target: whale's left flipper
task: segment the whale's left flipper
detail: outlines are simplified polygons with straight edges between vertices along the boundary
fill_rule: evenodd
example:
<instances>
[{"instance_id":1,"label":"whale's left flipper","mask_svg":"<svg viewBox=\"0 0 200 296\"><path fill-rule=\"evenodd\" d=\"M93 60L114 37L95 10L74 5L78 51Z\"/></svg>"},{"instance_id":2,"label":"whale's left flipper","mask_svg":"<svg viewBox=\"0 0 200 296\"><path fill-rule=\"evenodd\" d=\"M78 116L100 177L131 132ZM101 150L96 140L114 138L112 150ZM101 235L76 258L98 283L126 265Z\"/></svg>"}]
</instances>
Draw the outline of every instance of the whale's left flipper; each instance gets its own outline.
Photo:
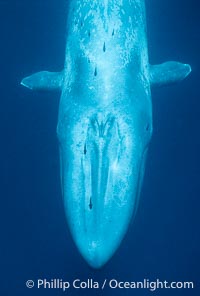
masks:
<instances>
[{"instance_id":1,"label":"whale's left flipper","mask_svg":"<svg viewBox=\"0 0 200 296\"><path fill-rule=\"evenodd\" d=\"M21 85L22 85L32 90L58 90L62 88L63 78L63 72L55 72L41 71L43 72L39 72L35 73L32 75L25 78L21 81Z\"/></svg>"},{"instance_id":2,"label":"whale's left flipper","mask_svg":"<svg viewBox=\"0 0 200 296\"><path fill-rule=\"evenodd\" d=\"M150 77L151 85L154 86L162 86L175 83L180 81L184 79L190 74L191 70L191 69L190 65L177 62L170 61L159 65L150 66Z\"/></svg>"}]
</instances>

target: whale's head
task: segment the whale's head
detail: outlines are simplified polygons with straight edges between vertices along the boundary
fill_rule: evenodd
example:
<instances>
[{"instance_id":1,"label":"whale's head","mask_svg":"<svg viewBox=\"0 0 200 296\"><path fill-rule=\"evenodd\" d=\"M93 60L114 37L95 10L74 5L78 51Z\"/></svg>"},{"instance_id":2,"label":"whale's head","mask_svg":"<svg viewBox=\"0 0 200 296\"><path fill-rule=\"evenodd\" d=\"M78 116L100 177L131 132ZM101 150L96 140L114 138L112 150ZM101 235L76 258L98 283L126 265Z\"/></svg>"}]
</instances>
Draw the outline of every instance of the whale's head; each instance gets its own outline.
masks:
<instances>
[{"instance_id":1,"label":"whale's head","mask_svg":"<svg viewBox=\"0 0 200 296\"><path fill-rule=\"evenodd\" d=\"M77 247L82 255L89 265L95 268L99 268L105 264L112 256L120 244L127 230L131 219L135 213L137 208L141 184L143 178L147 147L147 141L143 141L144 136L131 118L134 117L123 113L123 110L116 112L101 111L97 112L93 110L92 112L73 112L69 114L58 125L58 135L60 143L61 173L62 189L64 198L65 210L71 234ZM150 125L142 127L142 132L150 134Z\"/></svg>"}]
</instances>

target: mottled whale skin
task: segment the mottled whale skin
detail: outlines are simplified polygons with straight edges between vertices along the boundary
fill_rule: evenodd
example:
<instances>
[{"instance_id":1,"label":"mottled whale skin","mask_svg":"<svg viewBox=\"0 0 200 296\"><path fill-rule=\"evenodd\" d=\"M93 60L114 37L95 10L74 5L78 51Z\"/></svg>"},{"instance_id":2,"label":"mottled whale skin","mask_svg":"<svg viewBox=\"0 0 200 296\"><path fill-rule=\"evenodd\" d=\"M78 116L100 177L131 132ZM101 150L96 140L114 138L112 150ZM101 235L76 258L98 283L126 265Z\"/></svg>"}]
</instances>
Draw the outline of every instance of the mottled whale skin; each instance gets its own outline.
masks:
<instances>
[{"instance_id":1,"label":"mottled whale skin","mask_svg":"<svg viewBox=\"0 0 200 296\"><path fill-rule=\"evenodd\" d=\"M125 235L131 219L134 215L137 208L144 171L147 152L152 133L152 112L151 85L163 85L182 80L190 73L191 69L189 65L176 62L169 62L154 66L149 66L146 30L145 5L144 0L72 0L70 6L68 17L66 54L63 72L54 73L45 71L37 73L23 79L21 84L31 89L39 90L60 89L61 93L57 131L60 149L61 184L66 216L73 239L80 252L91 267L100 268L109 260L119 246Z\"/></svg>"}]
</instances>

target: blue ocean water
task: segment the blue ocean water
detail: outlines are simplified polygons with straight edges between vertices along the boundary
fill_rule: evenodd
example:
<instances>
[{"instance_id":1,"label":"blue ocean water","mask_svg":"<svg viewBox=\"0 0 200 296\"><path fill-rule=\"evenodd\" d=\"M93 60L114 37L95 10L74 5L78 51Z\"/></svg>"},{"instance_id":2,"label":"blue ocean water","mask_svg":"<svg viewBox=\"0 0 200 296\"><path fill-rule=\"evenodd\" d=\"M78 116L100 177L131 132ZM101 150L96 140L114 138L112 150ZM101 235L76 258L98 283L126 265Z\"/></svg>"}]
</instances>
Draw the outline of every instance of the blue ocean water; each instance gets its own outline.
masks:
<instances>
[{"instance_id":1,"label":"blue ocean water","mask_svg":"<svg viewBox=\"0 0 200 296\"><path fill-rule=\"evenodd\" d=\"M200 233L199 229L200 223L199 215L200 209L200 139L199 135L200 121L199 61L200 43L200 4L195 0L147 1L147 18L150 62L154 64L169 60L175 60L191 64L193 71L190 77L180 84L153 90L154 132L150 147L139 209L126 237L121 246L112 259L103 269L95 271L88 267L77 251L69 233L65 218L60 189L58 148L56 132L59 98L59 93L33 93L19 86L22 77L43 69L55 71L63 69L66 34L66 19L68 4L65 0L2 1L0 2L1 42L0 50L1 68L0 99L0 128L1 134L0 157L1 171L0 186L1 208L0 281L0 295L59 295L63 293L60 289L28 289L25 284L27 280L48 279L61 279L72 282L76 277L86 281L89 277L101 283L105 278L126 281L141 281L145 278L153 281L157 279L171 281L194 281L196 288L192 290L156 290L155 295L199 295ZM117 289L107 289L103 291L92 289L71 289L65 293L72 295L145 295L151 292L145 290Z\"/></svg>"}]
</instances>

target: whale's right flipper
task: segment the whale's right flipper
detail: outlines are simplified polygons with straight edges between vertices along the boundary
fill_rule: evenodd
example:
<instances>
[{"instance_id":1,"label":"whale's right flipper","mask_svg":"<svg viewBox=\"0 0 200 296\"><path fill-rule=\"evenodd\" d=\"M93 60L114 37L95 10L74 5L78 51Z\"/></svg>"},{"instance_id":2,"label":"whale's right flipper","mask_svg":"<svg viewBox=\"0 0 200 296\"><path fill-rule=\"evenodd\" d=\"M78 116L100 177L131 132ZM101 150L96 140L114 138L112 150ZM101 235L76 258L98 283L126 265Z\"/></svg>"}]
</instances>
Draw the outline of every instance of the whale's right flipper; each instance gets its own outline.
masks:
<instances>
[{"instance_id":1,"label":"whale's right flipper","mask_svg":"<svg viewBox=\"0 0 200 296\"><path fill-rule=\"evenodd\" d=\"M151 85L154 86L162 86L175 83L180 81L184 79L190 74L191 70L191 69L190 65L177 62L169 61L171 62L162 63L164 64L150 66L150 77Z\"/></svg>"},{"instance_id":2,"label":"whale's right flipper","mask_svg":"<svg viewBox=\"0 0 200 296\"><path fill-rule=\"evenodd\" d=\"M38 72L33 74L33 75L26 77L21 81L21 85L22 85L32 90L58 90L62 88L63 78L63 72L55 72L41 71L43 72Z\"/></svg>"}]
</instances>

